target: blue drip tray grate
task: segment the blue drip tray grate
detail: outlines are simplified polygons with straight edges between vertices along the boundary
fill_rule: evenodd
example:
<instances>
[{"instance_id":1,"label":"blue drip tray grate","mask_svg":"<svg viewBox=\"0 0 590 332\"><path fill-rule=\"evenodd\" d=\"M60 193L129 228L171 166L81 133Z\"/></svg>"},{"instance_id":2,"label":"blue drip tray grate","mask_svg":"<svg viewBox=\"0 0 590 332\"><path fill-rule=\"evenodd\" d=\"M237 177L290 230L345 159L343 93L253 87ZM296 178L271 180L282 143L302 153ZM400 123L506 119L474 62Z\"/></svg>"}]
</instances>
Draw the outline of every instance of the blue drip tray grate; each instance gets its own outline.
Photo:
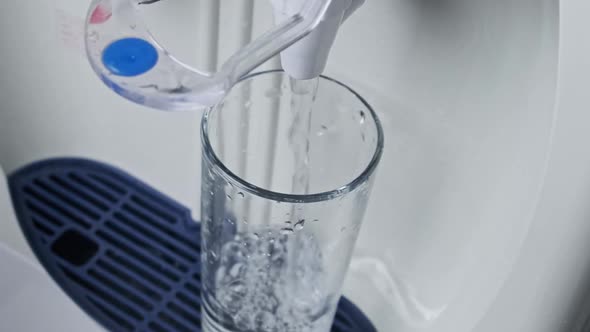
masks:
<instances>
[{"instance_id":1,"label":"blue drip tray grate","mask_svg":"<svg viewBox=\"0 0 590 332\"><path fill-rule=\"evenodd\" d=\"M189 210L163 194L118 169L91 160L66 158L40 161L20 169L8 178L13 202L22 229L33 250L50 275L75 302L106 328L112 331L190 332L201 331L201 310L200 225L191 219ZM341 298L332 332L370 332L376 330L362 312L347 299Z\"/></svg>"}]
</instances>

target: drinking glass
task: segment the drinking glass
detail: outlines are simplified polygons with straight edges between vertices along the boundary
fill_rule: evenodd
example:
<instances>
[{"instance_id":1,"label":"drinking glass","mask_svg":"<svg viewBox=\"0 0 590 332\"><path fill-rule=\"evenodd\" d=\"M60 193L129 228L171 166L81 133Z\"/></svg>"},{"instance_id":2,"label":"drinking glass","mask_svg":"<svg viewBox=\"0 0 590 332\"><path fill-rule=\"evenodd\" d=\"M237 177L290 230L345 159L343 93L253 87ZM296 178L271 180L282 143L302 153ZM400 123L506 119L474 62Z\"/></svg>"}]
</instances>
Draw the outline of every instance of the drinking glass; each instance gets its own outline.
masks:
<instances>
[{"instance_id":1,"label":"drinking glass","mask_svg":"<svg viewBox=\"0 0 590 332\"><path fill-rule=\"evenodd\" d=\"M377 115L365 100L348 86L328 77L307 81L294 81L281 71L267 71L245 77L222 102L204 113L201 129L203 152L201 213L202 237L203 329L208 332L326 332L330 330L345 276L363 218L384 145L383 131Z\"/></svg>"}]
</instances>

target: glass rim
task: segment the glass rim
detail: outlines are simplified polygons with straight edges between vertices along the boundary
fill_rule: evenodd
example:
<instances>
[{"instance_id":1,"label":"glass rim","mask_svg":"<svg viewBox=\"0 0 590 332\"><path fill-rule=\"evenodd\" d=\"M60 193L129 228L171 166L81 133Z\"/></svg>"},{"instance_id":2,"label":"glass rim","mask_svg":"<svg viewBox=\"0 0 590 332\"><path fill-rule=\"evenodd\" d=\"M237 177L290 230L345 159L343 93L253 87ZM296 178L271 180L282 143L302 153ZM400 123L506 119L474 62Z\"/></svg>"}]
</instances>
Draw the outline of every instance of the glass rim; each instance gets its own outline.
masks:
<instances>
[{"instance_id":1,"label":"glass rim","mask_svg":"<svg viewBox=\"0 0 590 332\"><path fill-rule=\"evenodd\" d=\"M384 135L381 122L375 111L363 97L349 86L337 80L327 76L321 75L322 80L334 83L342 87L354 95L367 109L371 115L375 124L377 132L377 143L372 158L368 164L360 174L356 175L354 179L340 187L331 190L308 194L291 194L278 192L263 188L253 184L245 180L230 170L218 157L213 148L209 139L208 132L209 117L225 99L218 104L207 109L204 113L201 123L201 140L204 156L217 168L221 171L221 176L228 182L241 190L260 197L280 202L293 203L312 203L335 199L353 191L368 180L368 179L375 171L382 157L384 146ZM243 77L236 85L261 75L276 73L284 73L284 71L279 69L274 69L253 73Z\"/></svg>"}]
</instances>

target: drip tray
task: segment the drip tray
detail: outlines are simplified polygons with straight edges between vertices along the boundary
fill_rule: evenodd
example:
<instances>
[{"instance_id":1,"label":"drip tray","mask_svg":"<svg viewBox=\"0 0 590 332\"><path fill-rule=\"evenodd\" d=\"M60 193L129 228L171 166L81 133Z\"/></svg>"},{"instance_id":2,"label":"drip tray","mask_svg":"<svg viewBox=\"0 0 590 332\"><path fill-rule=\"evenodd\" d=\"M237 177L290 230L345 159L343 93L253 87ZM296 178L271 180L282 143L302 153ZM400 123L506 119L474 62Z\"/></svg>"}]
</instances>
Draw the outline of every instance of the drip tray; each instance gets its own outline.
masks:
<instances>
[{"instance_id":1,"label":"drip tray","mask_svg":"<svg viewBox=\"0 0 590 332\"><path fill-rule=\"evenodd\" d=\"M23 168L8 177L12 198L21 227L30 245L40 261L52 277L73 300L91 316L110 331L201 332L201 306L200 225L192 220L188 209L142 182L119 170L104 164L89 160L68 158L40 161ZM332 332L370 332L376 330L362 312L343 296L340 301Z\"/></svg>"}]
</instances>

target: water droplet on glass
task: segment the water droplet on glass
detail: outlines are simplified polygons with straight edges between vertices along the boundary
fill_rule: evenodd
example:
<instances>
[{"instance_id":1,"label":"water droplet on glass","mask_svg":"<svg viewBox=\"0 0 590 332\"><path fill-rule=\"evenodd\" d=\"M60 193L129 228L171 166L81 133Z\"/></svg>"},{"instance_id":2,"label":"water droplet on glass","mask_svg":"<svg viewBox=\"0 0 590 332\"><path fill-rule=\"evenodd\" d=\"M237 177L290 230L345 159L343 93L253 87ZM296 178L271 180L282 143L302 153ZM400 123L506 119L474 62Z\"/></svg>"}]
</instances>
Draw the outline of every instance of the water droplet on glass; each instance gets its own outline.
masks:
<instances>
[{"instance_id":1,"label":"water droplet on glass","mask_svg":"<svg viewBox=\"0 0 590 332\"><path fill-rule=\"evenodd\" d=\"M359 111L360 119L360 124L364 124L366 120L366 116L364 111L362 110Z\"/></svg>"},{"instance_id":2,"label":"water droplet on glass","mask_svg":"<svg viewBox=\"0 0 590 332\"><path fill-rule=\"evenodd\" d=\"M209 192L211 196L214 196L214 192L212 191Z\"/></svg>"},{"instance_id":3,"label":"water droplet on glass","mask_svg":"<svg viewBox=\"0 0 590 332\"><path fill-rule=\"evenodd\" d=\"M298 230L299 231L303 229L305 224L305 219L302 219L298 221L295 225L295 230Z\"/></svg>"},{"instance_id":4,"label":"water droplet on glass","mask_svg":"<svg viewBox=\"0 0 590 332\"><path fill-rule=\"evenodd\" d=\"M244 224L248 224L248 220L245 218L244 217L243 222Z\"/></svg>"},{"instance_id":5,"label":"water droplet on glass","mask_svg":"<svg viewBox=\"0 0 590 332\"><path fill-rule=\"evenodd\" d=\"M291 228L287 228L289 227L285 228L282 228L281 230L281 234L286 235L292 234L295 231Z\"/></svg>"},{"instance_id":6,"label":"water droplet on glass","mask_svg":"<svg viewBox=\"0 0 590 332\"><path fill-rule=\"evenodd\" d=\"M315 222L319 221L319 219L313 219L314 223Z\"/></svg>"},{"instance_id":7,"label":"water droplet on glass","mask_svg":"<svg viewBox=\"0 0 590 332\"><path fill-rule=\"evenodd\" d=\"M346 227L342 227L340 231L343 232L347 229Z\"/></svg>"},{"instance_id":8,"label":"water droplet on glass","mask_svg":"<svg viewBox=\"0 0 590 332\"><path fill-rule=\"evenodd\" d=\"M228 194L226 195L229 200L233 200L232 199L231 195Z\"/></svg>"},{"instance_id":9,"label":"water droplet on glass","mask_svg":"<svg viewBox=\"0 0 590 332\"><path fill-rule=\"evenodd\" d=\"M253 234L256 239L260 239L260 235L257 233L253 233Z\"/></svg>"},{"instance_id":10,"label":"water droplet on glass","mask_svg":"<svg viewBox=\"0 0 590 332\"><path fill-rule=\"evenodd\" d=\"M135 30L137 27L137 25L135 24L131 24L130 27L131 29Z\"/></svg>"},{"instance_id":11,"label":"water droplet on glass","mask_svg":"<svg viewBox=\"0 0 590 332\"><path fill-rule=\"evenodd\" d=\"M292 221L288 220L284 222L287 224L291 224L291 222Z\"/></svg>"},{"instance_id":12,"label":"water droplet on glass","mask_svg":"<svg viewBox=\"0 0 590 332\"><path fill-rule=\"evenodd\" d=\"M238 192L238 195L242 198L246 197L244 196L246 195L242 192Z\"/></svg>"}]
</instances>

